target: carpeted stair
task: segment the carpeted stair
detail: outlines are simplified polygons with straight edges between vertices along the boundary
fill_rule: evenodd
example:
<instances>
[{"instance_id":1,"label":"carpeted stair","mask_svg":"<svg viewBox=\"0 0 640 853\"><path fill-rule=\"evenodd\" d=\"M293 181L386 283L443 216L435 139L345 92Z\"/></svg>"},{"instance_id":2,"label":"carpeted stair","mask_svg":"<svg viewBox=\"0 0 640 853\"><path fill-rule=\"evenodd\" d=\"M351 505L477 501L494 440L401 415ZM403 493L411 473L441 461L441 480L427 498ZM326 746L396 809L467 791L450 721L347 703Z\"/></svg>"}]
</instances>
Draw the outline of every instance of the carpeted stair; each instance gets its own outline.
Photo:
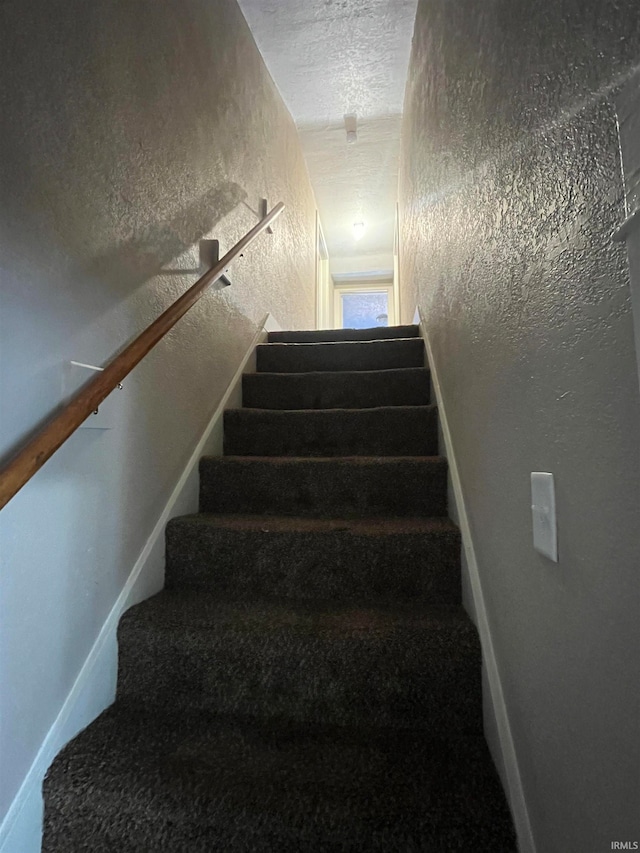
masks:
<instances>
[{"instance_id":1,"label":"carpeted stair","mask_svg":"<svg viewBox=\"0 0 640 853\"><path fill-rule=\"evenodd\" d=\"M257 373L243 378L244 409L225 412L225 456L201 460L200 513L171 520L166 531L166 590L129 610L120 621L117 701L60 753L45 779L45 853L209 853L351 851L390 853L465 851L515 852L516 846L510 815L482 734L481 653L477 632L461 606L459 532L446 516L447 462L437 455L437 414L429 399L429 378L416 326L385 329L270 333L270 343L258 348Z\"/></svg>"}]
</instances>

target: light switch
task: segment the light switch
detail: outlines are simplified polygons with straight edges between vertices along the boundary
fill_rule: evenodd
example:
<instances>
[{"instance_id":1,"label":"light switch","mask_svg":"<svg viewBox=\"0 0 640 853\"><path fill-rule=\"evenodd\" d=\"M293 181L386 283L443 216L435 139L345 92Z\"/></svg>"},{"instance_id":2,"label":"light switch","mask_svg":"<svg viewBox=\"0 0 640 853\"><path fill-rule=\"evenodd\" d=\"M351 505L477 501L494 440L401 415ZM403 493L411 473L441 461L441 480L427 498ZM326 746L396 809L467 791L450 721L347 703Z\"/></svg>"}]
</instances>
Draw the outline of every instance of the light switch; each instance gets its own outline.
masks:
<instances>
[{"instance_id":1,"label":"light switch","mask_svg":"<svg viewBox=\"0 0 640 853\"><path fill-rule=\"evenodd\" d=\"M558 562L556 514L554 482L553 474L542 472L531 472L531 495L533 527L533 540L534 548L554 562Z\"/></svg>"}]
</instances>

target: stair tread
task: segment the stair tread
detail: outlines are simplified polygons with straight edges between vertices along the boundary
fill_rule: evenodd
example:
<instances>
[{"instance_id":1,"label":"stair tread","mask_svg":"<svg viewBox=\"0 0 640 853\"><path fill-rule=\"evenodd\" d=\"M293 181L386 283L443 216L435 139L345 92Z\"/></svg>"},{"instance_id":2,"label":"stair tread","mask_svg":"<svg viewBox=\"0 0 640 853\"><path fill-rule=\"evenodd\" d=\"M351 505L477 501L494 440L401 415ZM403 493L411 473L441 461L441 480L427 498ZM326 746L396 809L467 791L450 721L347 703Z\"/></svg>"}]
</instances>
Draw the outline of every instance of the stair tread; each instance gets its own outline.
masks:
<instances>
[{"instance_id":1,"label":"stair tread","mask_svg":"<svg viewBox=\"0 0 640 853\"><path fill-rule=\"evenodd\" d=\"M368 516L357 518L336 517L335 509L328 501L330 514L325 518L305 516L302 508L292 514L257 514L256 507L236 515L225 512L201 513L176 517L167 525L165 580L166 588L203 588L245 600L266 594L295 599L339 599L343 601L400 601L459 604L461 598L459 562L460 534L455 525L445 517L406 517Z\"/></svg>"},{"instance_id":2,"label":"stair tread","mask_svg":"<svg viewBox=\"0 0 640 853\"><path fill-rule=\"evenodd\" d=\"M249 718L232 720L193 709L172 713L119 700L61 752L50 770L45 783L47 806L43 852L66 849L90 849L95 853L161 850L165 853L207 853L212 850L298 853L331 850L389 853L463 849L489 853L515 853L516 846L508 810L484 740L480 735L438 741L421 731L301 724L285 719L266 721Z\"/></svg>"},{"instance_id":3,"label":"stair tread","mask_svg":"<svg viewBox=\"0 0 640 853\"><path fill-rule=\"evenodd\" d=\"M156 706L208 707L212 711L323 722L392 725L402 728L422 728L443 734L480 733L482 729L481 678L481 654L477 630L461 606L449 604L417 607L414 601L348 602L320 599L299 599L264 593L248 600L229 593L221 595L207 591L177 589L164 591L130 609L120 620L118 631L119 651L118 698L133 697L142 704Z\"/></svg>"},{"instance_id":4,"label":"stair tread","mask_svg":"<svg viewBox=\"0 0 640 853\"><path fill-rule=\"evenodd\" d=\"M469 638L475 648L478 632L463 607L457 604L430 606L399 602L372 603L342 602L330 600L263 597L250 601L241 601L200 590L171 589L162 591L129 609L123 616L120 624L150 622L158 630L162 625L176 628L185 626L191 629L206 628L214 632L225 633L260 632L264 634L300 632L306 635L312 628L314 637L326 636L328 641L344 632L352 638L389 640L389 631L397 636L454 631ZM462 655L468 653L468 648L443 648L443 654Z\"/></svg>"},{"instance_id":5,"label":"stair tread","mask_svg":"<svg viewBox=\"0 0 640 853\"><path fill-rule=\"evenodd\" d=\"M431 373L428 367L404 367L395 368L352 370L335 371L327 370L311 370L303 373L295 372L275 372L263 371L259 373L244 374L259 381L265 378L291 379L302 382L317 378L329 381L345 381L350 378L361 379L369 377L389 381L401 376L422 376L426 377ZM304 346L316 346L310 344Z\"/></svg>"},{"instance_id":6,"label":"stair tread","mask_svg":"<svg viewBox=\"0 0 640 853\"><path fill-rule=\"evenodd\" d=\"M393 518L385 517L363 518L316 518L312 517L251 514L223 514L202 512L175 517L171 521L171 525L182 524L221 527L231 530L258 531L266 533L295 532L322 533L344 532L351 534L375 536L404 535L450 535L459 536L459 529L450 519L443 517L403 517Z\"/></svg>"},{"instance_id":7,"label":"stair tread","mask_svg":"<svg viewBox=\"0 0 640 853\"><path fill-rule=\"evenodd\" d=\"M215 462L223 465L229 463L238 463L249 465L290 466L302 463L320 466L326 465L335 466L389 466L409 464L425 466L447 467L447 458L439 454L423 455L382 456L370 455L318 456L268 456L233 454L226 455L205 456L201 457L209 463Z\"/></svg>"},{"instance_id":8,"label":"stair tread","mask_svg":"<svg viewBox=\"0 0 640 853\"><path fill-rule=\"evenodd\" d=\"M349 348L371 347L389 344L394 347L403 343L410 342L411 346L417 346L420 339L413 336L404 338L400 337L396 338L378 339L340 340L310 342L281 342L277 341L259 345L264 347L311 348L342 346Z\"/></svg>"},{"instance_id":9,"label":"stair tread","mask_svg":"<svg viewBox=\"0 0 640 853\"><path fill-rule=\"evenodd\" d=\"M373 516L418 516L429 517L446 515L447 461L443 456L351 455L329 455L320 452L316 455L293 453L289 456L239 455L232 453L224 456L204 457L200 463L200 509L222 514L233 512L245 514L268 512L273 515L334 517Z\"/></svg>"},{"instance_id":10,"label":"stair tread","mask_svg":"<svg viewBox=\"0 0 640 853\"><path fill-rule=\"evenodd\" d=\"M423 367L412 367L378 370L311 371L303 372L260 372L245 374L243 378L243 407L266 409L297 409L350 408L426 404L430 403L430 371Z\"/></svg>"},{"instance_id":11,"label":"stair tread","mask_svg":"<svg viewBox=\"0 0 640 853\"><path fill-rule=\"evenodd\" d=\"M341 407L317 409L291 409L287 410L237 407L232 407L225 409L225 413L230 412L242 414L252 418L267 418L271 417L282 419L299 416L305 418L323 419L335 415L345 416L351 418L359 418L369 414L380 415L387 412L397 414L404 410L411 412L418 411L432 411L437 409L437 405L432 403L424 404L392 406L376 406L362 407L355 409Z\"/></svg>"},{"instance_id":12,"label":"stair tread","mask_svg":"<svg viewBox=\"0 0 640 853\"><path fill-rule=\"evenodd\" d=\"M224 454L239 455L307 456L382 455L392 456L430 454L437 452L437 406L433 405L389 406L352 409L347 408L286 410L268 409L227 409L224 414Z\"/></svg>"},{"instance_id":13,"label":"stair tread","mask_svg":"<svg viewBox=\"0 0 640 853\"><path fill-rule=\"evenodd\" d=\"M411 367L425 367L424 341L419 337L369 340L331 341L293 343L275 342L258 345L256 349L256 372L274 372L343 371L387 369Z\"/></svg>"},{"instance_id":14,"label":"stair tread","mask_svg":"<svg viewBox=\"0 0 640 853\"><path fill-rule=\"evenodd\" d=\"M419 335L419 328L416 324L382 327L374 327L366 329L333 329L288 331L270 332L268 336L269 342L314 342L360 340L387 340L391 339L415 337Z\"/></svg>"}]
</instances>

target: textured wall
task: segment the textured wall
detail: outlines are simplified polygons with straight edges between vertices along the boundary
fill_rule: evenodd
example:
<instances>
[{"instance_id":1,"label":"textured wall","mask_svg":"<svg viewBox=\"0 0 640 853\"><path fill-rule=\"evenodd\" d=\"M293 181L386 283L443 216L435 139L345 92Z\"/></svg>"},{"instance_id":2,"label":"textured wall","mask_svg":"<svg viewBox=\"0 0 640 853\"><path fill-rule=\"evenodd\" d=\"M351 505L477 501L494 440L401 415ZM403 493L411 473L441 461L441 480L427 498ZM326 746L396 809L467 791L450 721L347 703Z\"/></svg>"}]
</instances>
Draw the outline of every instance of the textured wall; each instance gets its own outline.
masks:
<instances>
[{"instance_id":1,"label":"textured wall","mask_svg":"<svg viewBox=\"0 0 640 853\"><path fill-rule=\"evenodd\" d=\"M615 103L618 120L623 170L625 182L626 207L630 218L626 220L622 234L617 235L623 237L628 251L631 282L631 299L633 310L637 364L640 377L640 69L629 79L615 96Z\"/></svg>"},{"instance_id":2,"label":"textured wall","mask_svg":"<svg viewBox=\"0 0 640 853\"><path fill-rule=\"evenodd\" d=\"M0 142L1 408L0 453L6 453L61 401L62 364L70 359L100 364L167 307L196 276L164 271L197 267L197 240L215 235L227 249L257 220L243 202L255 209L261 196L288 205L271 236L262 236L231 269L232 289L205 297L127 380L111 431L80 430L0 514L0 631L1 763L0 816L6 811L183 468L264 314L270 310L283 326L309 327L314 325L314 203L295 128L269 76L234 0L39 0L29 3L7 0L0 7L0 38L3 60L0 106L3 130Z\"/></svg>"},{"instance_id":3,"label":"textured wall","mask_svg":"<svg viewBox=\"0 0 640 853\"><path fill-rule=\"evenodd\" d=\"M638 450L640 427L627 262L624 247L610 243L610 234L625 215L615 114L608 96L640 59L640 18L636 0L547 0L534 4L520 0L422 0L419 5L406 99L401 176L403 307L409 320L417 300L425 318L439 372L472 529L505 694L539 853L597 853L615 840L638 839L638 596L640 476ZM532 549L529 474L535 470L552 471L556 476L560 562L554 565Z\"/></svg>"},{"instance_id":4,"label":"textured wall","mask_svg":"<svg viewBox=\"0 0 640 853\"><path fill-rule=\"evenodd\" d=\"M334 272L385 270L393 269L393 247L397 193L397 169L403 95L417 0L276 0L238 0L258 44L299 129ZM357 143L347 145L344 115L356 113L358 118ZM357 242L353 235L353 222L364 221L365 235Z\"/></svg>"}]
</instances>

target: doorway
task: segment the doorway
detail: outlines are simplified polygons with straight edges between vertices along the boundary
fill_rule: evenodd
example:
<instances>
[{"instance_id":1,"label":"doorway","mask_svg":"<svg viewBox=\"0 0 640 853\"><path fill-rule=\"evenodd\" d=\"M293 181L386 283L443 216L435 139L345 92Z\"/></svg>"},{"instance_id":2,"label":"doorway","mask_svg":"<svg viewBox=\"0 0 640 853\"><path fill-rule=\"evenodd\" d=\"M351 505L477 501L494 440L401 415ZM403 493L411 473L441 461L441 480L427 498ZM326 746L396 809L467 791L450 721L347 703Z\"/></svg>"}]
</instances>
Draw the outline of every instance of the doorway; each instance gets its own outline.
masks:
<instances>
[{"instance_id":1,"label":"doorway","mask_svg":"<svg viewBox=\"0 0 640 853\"><path fill-rule=\"evenodd\" d=\"M337 282L334 287L334 323L336 328L372 328L378 326L386 326L395 324L394 290L392 281L382 282L360 281L347 284Z\"/></svg>"}]
</instances>

